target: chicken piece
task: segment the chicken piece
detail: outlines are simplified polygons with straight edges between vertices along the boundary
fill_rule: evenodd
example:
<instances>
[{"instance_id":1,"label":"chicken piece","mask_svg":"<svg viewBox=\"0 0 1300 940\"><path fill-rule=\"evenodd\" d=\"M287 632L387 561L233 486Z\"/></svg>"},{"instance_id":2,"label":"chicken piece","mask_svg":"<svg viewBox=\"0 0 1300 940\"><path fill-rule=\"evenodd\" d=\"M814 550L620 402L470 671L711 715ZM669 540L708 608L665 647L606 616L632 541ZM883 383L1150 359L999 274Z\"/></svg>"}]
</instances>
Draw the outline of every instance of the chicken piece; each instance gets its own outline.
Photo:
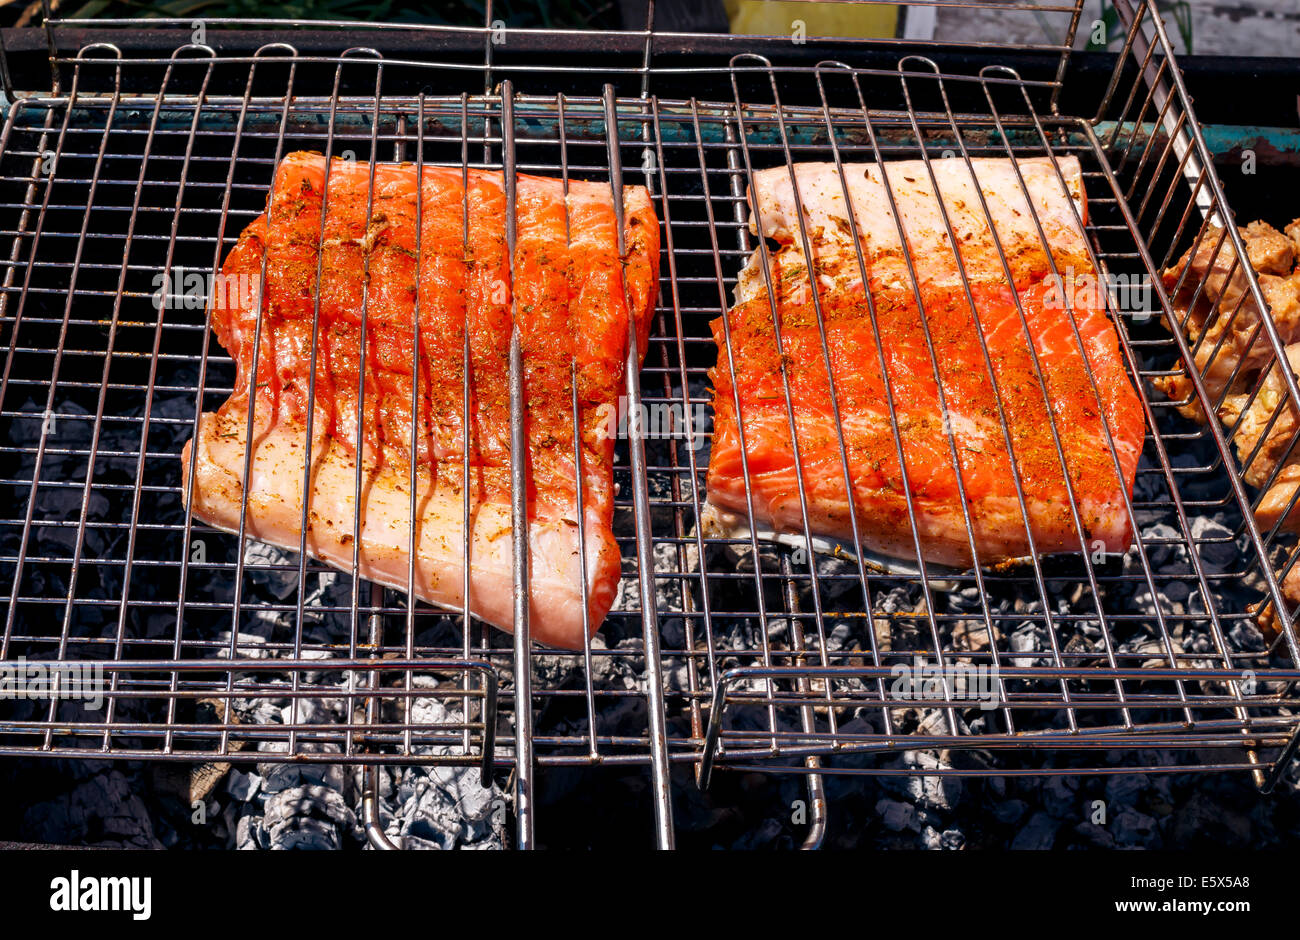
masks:
<instances>
[{"instance_id":1,"label":"chicken piece","mask_svg":"<svg viewBox=\"0 0 1300 940\"><path fill-rule=\"evenodd\" d=\"M1218 401L1230 388L1235 389L1271 359L1271 346L1260 328L1259 308L1247 290L1247 277L1221 227L1207 229L1194 253L1190 249L1162 278L1167 289L1174 292L1171 298L1179 321L1186 320L1185 332L1193 348L1194 359L1211 402ZM1292 278L1292 266L1297 255L1297 243L1268 224L1256 221L1238 229L1283 343L1300 341L1300 282ZM1152 384L1172 400L1180 403L1179 412L1192 420L1205 421L1205 415L1194 397L1192 382L1182 374L1155 378Z\"/></svg>"},{"instance_id":2,"label":"chicken piece","mask_svg":"<svg viewBox=\"0 0 1300 940\"><path fill-rule=\"evenodd\" d=\"M1256 623L1266 638L1271 640L1283 632L1283 618L1266 594L1265 598L1248 608L1249 612L1254 615ZM1292 612L1300 605L1300 563L1296 563L1285 575L1280 586L1283 597ZM1300 545L1292 548L1287 564L1300 549Z\"/></svg>"},{"instance_id":3,"label":"chicken piece","mask_svg":"<svg viewBox=\"0 0 1300 940\"><path fill-rule=\"evenodd\" d=\"M1300 255L1300 218L1296 218L1283 230L1286 235L1292 242L1298 258Z\"/></svg>"},{"instance_id":4,"label":"chicken piece","mask_svg":"<svg viewBox=\"0 0 1300 940\"><path fill-rule=\"evenodd\" d=\"M1270 368L1253 402L1248 391L1228 396L1220 413L1221 418L1231 429L1239 420L1233 440L1245 481L1255 487L1270 486L1255 510L1256 521L1262 528L1271 529L1287 508L1300 482L1300 447L1292 448L1292 442L1299 424L1295 407L1287 403L1283 376L1277 368ZM1300 342L1285 348L1292 374L1300 373ZM1300 511L1291 510L1283 527L1294 532L1300 527ZM1269 486L1269 480L1281 460L1286 463Z\"/></svg>"}]
</instances>

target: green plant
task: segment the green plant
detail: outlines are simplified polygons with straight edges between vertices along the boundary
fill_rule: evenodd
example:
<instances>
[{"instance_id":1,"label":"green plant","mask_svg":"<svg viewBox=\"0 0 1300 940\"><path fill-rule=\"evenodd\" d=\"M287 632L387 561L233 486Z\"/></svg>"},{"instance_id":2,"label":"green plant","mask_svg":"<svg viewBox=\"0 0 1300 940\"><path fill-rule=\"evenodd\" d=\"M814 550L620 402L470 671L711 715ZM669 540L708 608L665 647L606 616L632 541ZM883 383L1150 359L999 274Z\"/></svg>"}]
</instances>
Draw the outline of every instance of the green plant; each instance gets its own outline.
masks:
<instances>
[{"instance_id":1,"label":"green plant","mask_svg":"<svg viewBox=\"0 0 1300 940\"><path fill-rule=\"evenodd\" d=\"M1101 40L1090 30L1086 49L1093 51L1105 51L1113 41L1123 39L1127 31L1121 21L1117 10L1109 0L1099 0L1101 13L1099 21L1104 27L1105 38ZM1155 7L1161 15L1170 14L1187 53L1193 53L1193 30L1190 3L1186 0L1155 0Z\"/></svg>"}]
</instances>

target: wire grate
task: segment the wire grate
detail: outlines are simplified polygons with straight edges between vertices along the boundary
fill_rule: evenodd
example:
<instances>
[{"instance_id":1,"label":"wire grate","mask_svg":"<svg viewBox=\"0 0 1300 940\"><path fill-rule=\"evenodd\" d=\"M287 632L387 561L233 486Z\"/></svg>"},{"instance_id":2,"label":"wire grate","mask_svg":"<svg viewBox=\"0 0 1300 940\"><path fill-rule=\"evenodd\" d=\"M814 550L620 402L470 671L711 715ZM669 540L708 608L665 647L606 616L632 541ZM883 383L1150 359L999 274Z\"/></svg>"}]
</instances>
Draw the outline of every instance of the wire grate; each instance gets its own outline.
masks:
<instances>
[{"instance_id":1,"label":"wire grate","mask_svg":"<svg viewBox=\"0 0 1300 940\"><path fill-rule=\"evenodd\" d=\"M586 68L539 69L538 92L525 69L500 73L518 87L475 89L486 68L352 50L324 56L277 40L246 56L188 43L169 56L128 54L101 42L55 58L66 89L23 96L9 107L0 146L0 251L4 251L0 433L0 565L6 590L0 661L102 664L107 700L101 713L58 702L0 702L0 754L397 762L481 762L512 770L523 801L535 767L648 764L655 773L659 842L672 843L668 766L692 762L705 786L715 768L764 768L808 773L876 772L871 756L900 748L1073 750L1212 748L1225 758L1209 767L1278 772L1278 750L1293 739L1297 638L1292 614L1267 638L1253 604L1285 605L1279 586L1290 565L1283 533L1258 529L1230 447L1232 430L1190 421L1148 383L1187 370L1189 342L1160 323L1173 315L1158 273L1229 211L1147 5L1132 14L1123 57L1095 116L1056 111L1065 65L952 69L913 54L880 69L743 55L722 65L628 67L615 88ZM616 448L615 532L624 558L619 597L602 631L579 653L516 646L504 634L315 563L186 518L179 455L198 418L230 395L235 367L207 329L207 278L263 204L276 160L292 150L316 150L360 161L400 161L646 184L664 229L660 301L631 406L647 416ZM728 308L737 273L754 250L746 194L754 170L795 162L1068 155L1080 160L1090 210L1085 230L1098 272L1135 292L1105 296L1146 415L1147 434L1131 503L1136 543L1127 553L1040 557L1028 565L959 572L916 563L857 564L853 547L710 528L705 504L711 395L706 373L717 357L709 324ZM978 702L948 673L921 696L898 690L899 668L925 662L992 683Z\"/></svg>"}]
</instances>

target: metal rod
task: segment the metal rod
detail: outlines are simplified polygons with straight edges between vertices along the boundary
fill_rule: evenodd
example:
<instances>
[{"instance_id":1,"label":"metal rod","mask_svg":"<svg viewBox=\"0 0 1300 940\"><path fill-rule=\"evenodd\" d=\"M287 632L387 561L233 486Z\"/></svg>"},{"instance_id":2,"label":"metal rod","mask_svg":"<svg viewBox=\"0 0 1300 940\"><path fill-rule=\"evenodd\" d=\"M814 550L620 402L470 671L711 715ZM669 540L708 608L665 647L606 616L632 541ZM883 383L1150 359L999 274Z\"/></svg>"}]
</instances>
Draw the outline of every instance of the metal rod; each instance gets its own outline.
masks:
<instances>
[{"instance_id":1,"label":"metal rod","mask_svg":"<svg viewBox=\"0 0 1300 940\"><path fill-rule=\"evenodd\" d=\"M517 232L517 179L514 128L513 82L508 79L501 83L502 160L506 205L505 232L510 284L511 339L509 352L510 458L513 579L513 625L516 773L516 846L523 851L534 847L532 670L530 651L530 549L528 507L528 477L527 404L525 392L522 341L514 288Z\"/></svg>"},{"instance_id":2,"label":"metal rod","mask_svg":"<svg viewBox=\"0 0 1300 940\"><path fill-rule=\"evenodd\" d=\"M671 849L674 845L670 782L668 772L667 739L659 634L655 573L641 401L639 336L637 323L624 286L624 303L627 310L627 351L625 361L625 377L628 406L627 434L632 469L641 617L645 647L647 705L649 716L651 771L655 813L655 832L658 849ZM624 226L624 192L621 155L618 134L618 113L614 85L606 84L603 89L607 153L620 263L624 264L627 250Z\"/></svg>"}]
</instances>

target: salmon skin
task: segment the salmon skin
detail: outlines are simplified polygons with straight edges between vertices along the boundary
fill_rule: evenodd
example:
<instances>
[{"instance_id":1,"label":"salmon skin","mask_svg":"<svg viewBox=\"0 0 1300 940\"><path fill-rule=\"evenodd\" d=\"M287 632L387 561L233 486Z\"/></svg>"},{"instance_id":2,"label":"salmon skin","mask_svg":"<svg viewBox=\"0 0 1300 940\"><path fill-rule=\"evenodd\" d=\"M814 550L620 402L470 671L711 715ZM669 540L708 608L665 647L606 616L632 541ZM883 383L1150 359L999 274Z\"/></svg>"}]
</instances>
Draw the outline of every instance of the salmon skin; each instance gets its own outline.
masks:
<instances>
[{"instance_id":1,"label":"salmon skin","mask_svg":"<svg viewBox=\"0 0 1300 940\"><path fill-rule=\"evenodd\" d=\"M528 493L532 638L565 649L583 646L584 606L591 631L599 628L613 601L620 576L620 552L613 536L613 446L605 421L622 388L632 318L644 349L657 289L659 223L644 187L624 187L625 256L620 259L612 191L608 183L569 181L567 202L561 180L519 175L517 187L517 236L512 279L505 236L506 196L501 173L451 168L331 160L316 153L292 153L277 166L266 212L249 224L223 264L223 281L249 277L255 289L211 302L210 323L238 370L232 395L215 413L204 413L182 456L187 494L191 446L197 448L190 510L198 519L237 532L245 496L247 535L351 571L357 550L360 577L406 591L414 528L414 595L433 604L463 610L467 542L471 613L505 630L512 626L509 357L512 299L522 336L530 487ZM464 408L466 330L469 337L469 410ZM311 484L303 487L308 452ZM255 335L261 340L253 375ZM247 428L252 406L252 454Z\"/></svg>"},{"instance_id":2,"label":"salmon skin","mask_svg":"<svg viewBox=\"0 0 1300 940\"><path fill-rule=\"evenodd\" d=\"M720 356L713 371L715 424L707 481L709 503L722 513L747 517L750 499L757 522L783 532L809 534L852 540L852 507L863 549L898 558L917 558L950 566L990 565L1040 552L1126 550L1133 536L1124 494L1131 493L1145 430L1141 404L1124 367L1115 328L1107 317L1078 219L1087 217L1080 165L1070 156L1058 160L1065 184L1048 158L1009 160L961 158L931 160L939 195L923 161L844 165L844 182L834 163L794 165L804 222L801 232L789 166L763 170L753 177L751 231L775 242L766 278L758 250L739 274L734 307L711 325ZM907 241L904 249L886 189L886 174ZM948 213L958 251L951 249L939 201ZM904 460L900 465L885 376ZM1071 493L1083 526L1078 530L1071 509ZM1035 353L1048 394L1041 391ZM841 418L835 421L832 388Z\"/></svg>"}]
</instances>

